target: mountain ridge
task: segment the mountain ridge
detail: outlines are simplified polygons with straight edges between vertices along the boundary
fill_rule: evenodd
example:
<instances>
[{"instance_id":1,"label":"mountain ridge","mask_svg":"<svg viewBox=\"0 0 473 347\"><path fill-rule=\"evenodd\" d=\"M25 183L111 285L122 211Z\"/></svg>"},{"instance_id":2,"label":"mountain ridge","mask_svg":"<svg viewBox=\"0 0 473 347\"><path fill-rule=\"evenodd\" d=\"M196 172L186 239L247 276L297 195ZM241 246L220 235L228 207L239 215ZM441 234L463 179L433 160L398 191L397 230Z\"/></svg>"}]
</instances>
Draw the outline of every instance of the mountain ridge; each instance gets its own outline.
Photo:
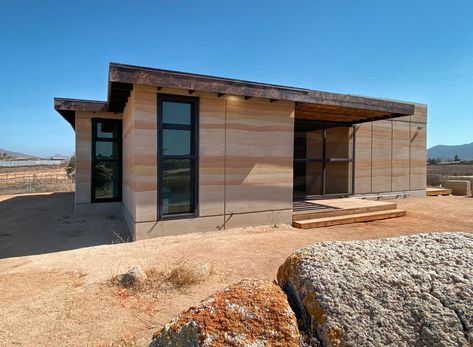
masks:
<instances>
[{"instance_id":1,"label":"mountain ridge","mask_svg":"<svg viewBox=\"0 0 473 347\"><path fill-rule=\"evenodd\" d=\"M48 156L41 156L12 151L1 148L0 149L0 158L2 154L2 153L6 153L9 157L17 158L21 158L36 159L36 158L41 159L47 159L55 157L60 158L58 157L65 159L63 160L68 160L70 157L70 155L65 155L58 153Z\"/></svg>"},{"instance_id":2,"label":"mountain ridge","mask_svg":"<svg viewBox=\"0 0 473 347\"><path fill-rule=\"evenodd\" d=\"M473 142L468 144L458 145L437 145L432 147L427 150L427 157L433 159L440 159L444 160L449 159L453 159L457 155L462 160L473 160Z\"/></svg>"}]
</instances>

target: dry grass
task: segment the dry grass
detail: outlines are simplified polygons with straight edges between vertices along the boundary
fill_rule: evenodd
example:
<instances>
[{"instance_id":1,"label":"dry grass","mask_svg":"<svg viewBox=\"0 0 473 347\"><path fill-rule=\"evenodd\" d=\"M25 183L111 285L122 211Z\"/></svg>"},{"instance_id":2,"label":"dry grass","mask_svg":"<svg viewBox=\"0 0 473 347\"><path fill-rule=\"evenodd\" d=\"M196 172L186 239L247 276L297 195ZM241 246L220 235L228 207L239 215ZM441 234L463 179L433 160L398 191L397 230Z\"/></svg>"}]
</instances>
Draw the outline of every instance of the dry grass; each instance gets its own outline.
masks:
<instances>
[{"instance_id":1,"label":"dry grass","mask_svg":"<svg viewBox=\"0 0 473 347\"><path fill-rule=\"evenodd\" d=\"M109 345L111 347L139 347L140 345L135 337L124 337L114 342Z\"/></svg>"},{"instance_id":2,"label":"dry grass","mask_svg":"<svg viewBox=\"0 0 473 347\"><path fill-rule=\"evenodd\" d=\"M171 284L175 288L180 289L184 289L197 284L201 283L207 279L213 272L213 268L209 264L205 262L201 262L193 261L188 258L183 257L174 262L165 278L167 283Z\"/></svg>"},{"instance_id":3,"label":"dry grass","mask_svg":"<svg viewBox=\"0 0 473 347\"><path fill-rule=\"evenodd\" d=\"M112 285L129 291L135 294L148 294L156 297L164 293L177 290L184 291L195 285L205 282L214 272L213 267L206 262L194 260L188 257L181 257L164 270L154 267L150 267L144 270L147 277L143 282L136 282L131 285L124 285L120 280L122 275L116 275L111 278L109 282Z\"/></svg>"},{"instance_id":4,"label":"dry grass","mask_svg":"<svg viewBox=\"0 0 473 347\"><path fill-rule=\"evenodd\" d=\"M449 176L464 176L473 175L473 164L446 164L442 165L427 165L427 174L435 174Z\"/></svg>"}]
</instances>

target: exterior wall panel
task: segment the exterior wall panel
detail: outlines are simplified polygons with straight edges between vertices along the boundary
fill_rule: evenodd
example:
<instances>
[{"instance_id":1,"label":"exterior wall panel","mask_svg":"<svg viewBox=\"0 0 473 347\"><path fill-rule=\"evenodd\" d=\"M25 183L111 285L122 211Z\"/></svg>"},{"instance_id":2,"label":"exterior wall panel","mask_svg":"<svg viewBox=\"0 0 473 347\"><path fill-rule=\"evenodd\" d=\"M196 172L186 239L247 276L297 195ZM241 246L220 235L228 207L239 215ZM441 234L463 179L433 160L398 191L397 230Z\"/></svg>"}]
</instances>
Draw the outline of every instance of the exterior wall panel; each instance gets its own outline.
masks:
<instances>
[{"instance_id":1,"label":"exterior wall panel","mask_svg":"<svg viewBox=\"0 0 473 347\"><path fill-rule=\"evenodd\" d=\"M372 143L372 192L390 192L391 190L392 179L391 175L392 147L391 149L392 141L392 121L379 121L373 122Z\"/></svg>"},{"instance_id":2,"label":"exterior wall panel","mask_svg":"<svg viewBox=\"0 0 473 347\"><path fill-rule=\"evenodd\" d=\"M124 209L124 212L129 218L125 220L131 219L131 225L136 219L135 189L134 174L134 146L135 130L134 132L135 124L135 118L134 114L135 102L135 92L132 91L124 110L123 115L123 131L122 162L122 201Z\"/></svg>"},{"instance_id":3,"label":"exterior wall panel","mask_svg":"<svg viewBox=\"0 0 473 347\"><path fill-rule=\"evenodd\" d=\"M224 215L224 210L225 188L224 184L225 164L225 100L221 98L202 97L200 101L199 130L200 134L199 153L199 216Z\"/></svg>"},{"instance_id":4,"label":"exterior wall panel","mask_svg":"<svg viewBox=\"0 0 473 347\"><path fill-rule=\"evenodd\" d=\"M157 191L158 189L157 176L157 97L156 93L140 86L135 86L134 125L134 165L133 169L135 201L136 205L136 222L147 222L157 220Z\"/></svg>"},{"instance_id":5,"label":"exterior wall panel","mask_svg":"<svg viewBox=\"0 0 473 347\"><path fill-rule=\"evenodd\" d=\"M87 204L91 202L91 166L92 144L91 128L92 126L91 118L77 112L75 123L76 147L75 151L76 159L75 188L75 204Z\"/></svg>"},{"instance_id":6,"label":"exterior wall panel","mask_svg":"<svg viewBox=\"0 0 473 347\"><path fill-rule=\"evenodd\" d=\"M355 194L371 194L408 191L416 195L422 194L422 190L426 190L426 136L427 106L420 104L415 104L414 114L410 116L400 117L394 119L361 124L357 126L356 135L355 187Z\"/></svg>"},{"instance_id":7,"label":"exterior wall panel","mask_svg":"<svg viewBox=\"0 0 473 347\"><path fill-rule=\"evenodd\" d=\"M426 145L425 147L426 139L426 125L419 123L411 123L410 140L410 145L411 149L410 156L410 189L415 190L426 189Z\"/></svg>"},{"instance_id":8,"label":"exterior wall panel","mask_svg":"<svg viewBox=\"0 0 473 347\"><path fill-rule=\"evenodd\" d=\"M419 123L426 124L427 122L427 106L425 105L419 104L415 104L414 114L411 117L411 122L415 123Z\"/></svg>"},{"instance_id":9,"label":"exterior wall panel","mask_svg":"<svg viewBox=\"0 0 473 347\"><path fill-rule=\"evenodd\" d=\"M359 194L366 193L371 193L371 183L372 155L371 151L372 147L372 123L364 123L357 126L356 130L355 159L355 193Z\"/></svg>"},{"instance_id":10,"label":"exterior wall panel","mask_svg":"<svg viewBox=\"0 0 473 347\"><path fill-rule=\"evenodd\" d=\"M292 186L293 174L292 170L293 152L294 107L292 103L269 103L269 101L246 101L241 98L227 100L226 145L226 214L257 212L272 210L292 209Z\"/></svg>"},{"instance_id":11,"label":"exterior wall panel","mask_svg":"<svg viewBox=\"0 0 473 347\"><path fill-rule=\"evenodd\" d=\"M409 163L410 143L409 139L410 129L410 125L408 122L392 121L393 128L392 145L392 191L402 191L410 189L410 176L409 178L410 170Z\"/></svg>"}]
</instances>

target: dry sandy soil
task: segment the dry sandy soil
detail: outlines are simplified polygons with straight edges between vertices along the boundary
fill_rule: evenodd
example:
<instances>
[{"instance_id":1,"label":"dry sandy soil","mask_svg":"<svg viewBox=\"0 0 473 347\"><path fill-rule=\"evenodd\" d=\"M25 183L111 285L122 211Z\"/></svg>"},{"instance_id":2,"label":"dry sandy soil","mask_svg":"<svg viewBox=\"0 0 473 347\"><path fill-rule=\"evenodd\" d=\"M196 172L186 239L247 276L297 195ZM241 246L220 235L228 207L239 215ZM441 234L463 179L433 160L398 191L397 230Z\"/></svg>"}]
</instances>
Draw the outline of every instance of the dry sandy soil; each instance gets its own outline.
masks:
<instances>
[{"instance_id":1,"label":"dry sandy soil","mask_svg":"<svg viewBox=\"0 0 473 347\"><path fill-rule=\"evenodd\" d=\"M399 207L408 210L408 216L396 219L308 230L300 230L285 226L274 228L260 227L160 238L129 243L117 243L116 235L123 231L121 221L111 216L88 218L74 218L72 211L73 195L69 193L0 198L0 346L60 346L147 346L153 332L184 309L232 282L245 278L275 278L278 267L296 249L314 242L326 240L344 240L378 238L423 232L444 231L460 231L473 232L473 198L451 197L410 198L398 201ZM135 265L165 269L184 256L192 261L207 262L215 271L205 282L183 290L172 289L150 295L128 291L109 284L109 279Z\"/></svg>"}]
</instances>

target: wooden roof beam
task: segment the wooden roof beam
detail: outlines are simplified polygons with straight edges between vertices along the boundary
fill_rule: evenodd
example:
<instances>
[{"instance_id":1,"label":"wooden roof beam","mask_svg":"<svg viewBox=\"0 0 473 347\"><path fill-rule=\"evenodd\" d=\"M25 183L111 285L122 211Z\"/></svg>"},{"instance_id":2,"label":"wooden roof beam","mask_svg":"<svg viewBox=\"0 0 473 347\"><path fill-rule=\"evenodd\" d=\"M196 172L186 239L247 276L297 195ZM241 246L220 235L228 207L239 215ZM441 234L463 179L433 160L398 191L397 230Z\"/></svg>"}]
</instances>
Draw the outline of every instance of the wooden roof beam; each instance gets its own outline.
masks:
<instances>
[{"instance_id":1,"label":"wooden roof beam","mask_svg":"<svg viewBox=\"0 0 473 347\"><path fill-rule=\"evenodd\" d=\"M256 82L210 76L166 70L111 63L109 73L109 82L133 83L164 87L203 91L224 94L290 101L306 103L327 105L377 111L395 114L410 115L414 113L414 105L410 103L350 95L325 92Z\"/></svg>"}]
</instances>

